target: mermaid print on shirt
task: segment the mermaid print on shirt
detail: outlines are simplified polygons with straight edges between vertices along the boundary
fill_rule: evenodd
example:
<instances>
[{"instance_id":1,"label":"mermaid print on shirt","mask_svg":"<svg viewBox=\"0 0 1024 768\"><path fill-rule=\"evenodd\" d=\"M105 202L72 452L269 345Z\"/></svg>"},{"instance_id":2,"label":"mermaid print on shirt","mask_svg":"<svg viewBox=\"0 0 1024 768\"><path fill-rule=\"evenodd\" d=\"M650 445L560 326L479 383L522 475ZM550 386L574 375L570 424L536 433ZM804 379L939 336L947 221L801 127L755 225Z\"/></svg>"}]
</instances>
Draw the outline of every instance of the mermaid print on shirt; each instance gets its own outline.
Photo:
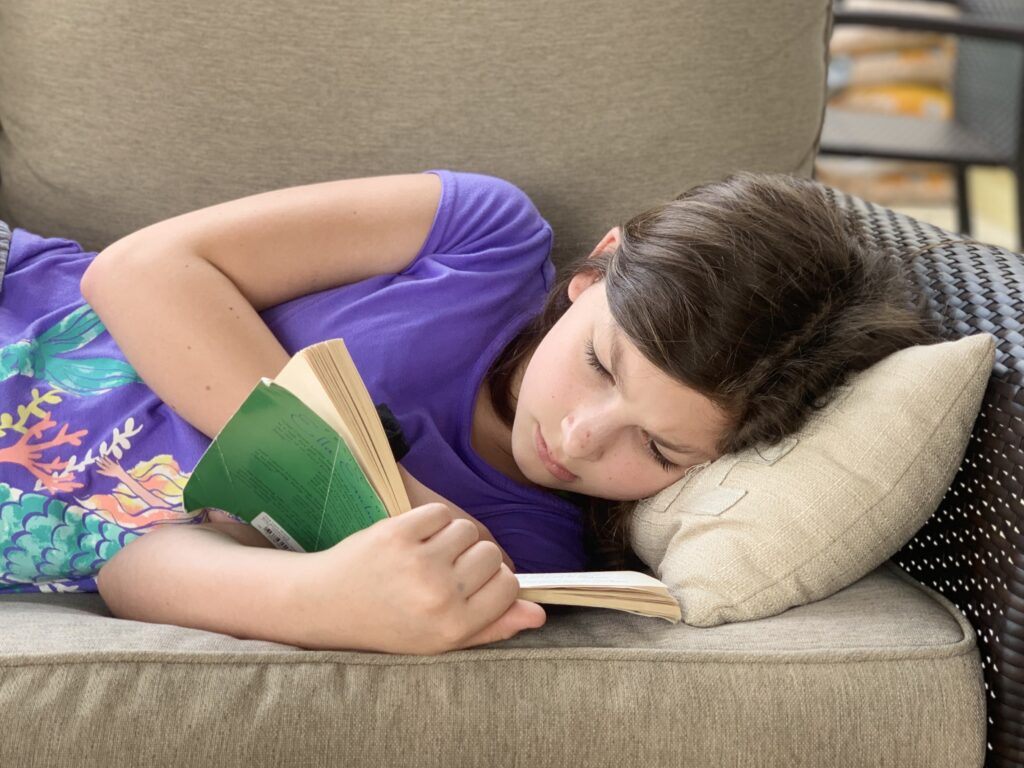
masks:
<instances>
[{"instance_id":1,"label":"mermaid print on shirt","mask_svg":"<svg viewBox=\"0 0 1024 768\"><path fill-rule=\"evenodd\" d=\"M12 412L0 412L0 469L11 482L0 482L0 591L95 591L94 574L123 546L159 524L204 522L206 513L188 514L182 510L182 493L188 477L170 454L128 460L134 441L147 427L130 415L96 446L97 435L90 435L90 427L75 424L76 407L83 399L109 395L117 389L143 381L126 361L103 355L73 359L61 356L86 347L107 330L90 306L82 304L35 338L22 339L0 349L0 383L16 376L31 379L30 396Z\"/></svg>"},{"instance_id":2,"label":"mermaid print on shirt","mask_svg":"<svg viewBox=\"0 0 1024 768\"><path fill-rule=\"evenodd\" d=\"M0 349L0 382L17 374L48 382L61 389L83 396L100 395L125 384L143 381L126 361L102 357L84 360L60 358L60 354L76 350L86 345L106 330L99 318L88 305L83 305L35 339L21 340Z\"/></svg>"}]
</instances>

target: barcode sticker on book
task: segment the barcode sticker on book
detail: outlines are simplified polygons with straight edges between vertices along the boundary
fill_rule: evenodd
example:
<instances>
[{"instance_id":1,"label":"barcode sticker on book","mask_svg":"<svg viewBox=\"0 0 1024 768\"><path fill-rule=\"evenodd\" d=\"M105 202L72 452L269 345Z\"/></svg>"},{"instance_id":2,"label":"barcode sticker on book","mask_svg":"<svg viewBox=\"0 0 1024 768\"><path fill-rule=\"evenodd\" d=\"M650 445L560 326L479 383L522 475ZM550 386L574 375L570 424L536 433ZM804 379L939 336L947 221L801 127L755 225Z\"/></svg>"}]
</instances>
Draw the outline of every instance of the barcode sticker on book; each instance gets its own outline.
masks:
<instances>
[{"instance_id":1,"label":"barcode sticker on book","mask_svg":"<svg viewBox=\"0 0 1024 768\"><path fill-rule=\"evenodd\" d=\"M269 515L265 512L261 512L252 520L251 525L267 538L276 548L300 552L305 552L298 542L293 538Z\"/></svg>"}]
</instances>

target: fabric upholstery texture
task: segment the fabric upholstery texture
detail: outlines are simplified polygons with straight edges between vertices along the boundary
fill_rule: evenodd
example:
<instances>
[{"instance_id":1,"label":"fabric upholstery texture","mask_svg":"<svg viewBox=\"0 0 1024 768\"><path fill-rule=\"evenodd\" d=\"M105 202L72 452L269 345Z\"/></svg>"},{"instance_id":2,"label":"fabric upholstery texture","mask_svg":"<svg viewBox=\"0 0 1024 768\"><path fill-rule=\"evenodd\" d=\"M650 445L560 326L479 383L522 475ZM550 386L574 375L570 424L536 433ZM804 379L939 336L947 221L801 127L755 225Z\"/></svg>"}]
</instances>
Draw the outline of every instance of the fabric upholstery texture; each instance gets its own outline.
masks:
<instances>
[{"instance_id":1,"label":"fabric upholstery texture","mask_svg":"<svg viewBox=\"0 0 1024 768\"><path fill-rule=\"evenodd\" d=\"M554 261L589 251L613 225L700 182L739 168L810 174L824 107L830 0L805 0L784 4L695 0L635 5L606 0L577 4L527 0L515 3L388 2L200 4L183 0L131 5L2 0L0 22L0 219L45 236L71 237L91 251L157 220L247 194L330 179L412 172L439 167L492 174L510 180L528 192L555 230Z\"/></svg>"},{"instance_id":2,"label":"fabric upholstery texture","mask_svg":"<svg viewBox=\"0 0 1024 768\"><path fill-rule=\"evenodd\" d=\"M794 609L776 618L703 629L602 609L549 606L546 626L500 643L431 657L307 650L191 629L110 618L98 594L14 595L0 599L0 698L5 712L5 736L0 742L0 765L45 766L73 763L82 768L150 765L332 765L403 768L508 766L609 768L748 765L817 768L827 765L950 768L979 765L985 736L984 697L972 628L950 603L888 563L829 599Z\"/></svg>"},{"instance_id":3,"label":"fabric upholstery texture","mask_svg":"<svg viewBox=\"0 0 1024 768\"><path fill-rule=\"evenodd\" d=\"M266 190L330 179L447 167L502 176L524 188L555 229L555 262L587 254L611 226L698 183L740 169L810 174L824 107L831 0L778 3L703 0L635 5L616 2L459 4L395 2L201 4L179 0L126 4L0 0L0 219L45 235L72 237L93 251L144 225L195 208ZM550 766L956 766L980 765L985 747L985 696L972 629L946 599L888 563L830 597L767 619L700 628L612 611L549 606L546 627L491 646L434 657L312 651L178 627L113 619L97 594L11 595L0 597L0 706L6 717L0 765L113 767L146 765Z\"/></svg>"},{"instance_id":4,"label":"fabric upholstery texture","mask_svg":"<svg viewBox=\"0 0 1024 768\"><path fill-rule=\"evenodd\" d=\"M956 340L907 348L850 377L825 408L813 414L803 429L772 447L759 446L721 458L639 504L631 525L634 549L679 600L684 622L699 627L767 617L810 601L822 599L866 574L897 552L935 511L962 461L995 360L995 336L980 334Z\"/></svg>"}]
</instances>

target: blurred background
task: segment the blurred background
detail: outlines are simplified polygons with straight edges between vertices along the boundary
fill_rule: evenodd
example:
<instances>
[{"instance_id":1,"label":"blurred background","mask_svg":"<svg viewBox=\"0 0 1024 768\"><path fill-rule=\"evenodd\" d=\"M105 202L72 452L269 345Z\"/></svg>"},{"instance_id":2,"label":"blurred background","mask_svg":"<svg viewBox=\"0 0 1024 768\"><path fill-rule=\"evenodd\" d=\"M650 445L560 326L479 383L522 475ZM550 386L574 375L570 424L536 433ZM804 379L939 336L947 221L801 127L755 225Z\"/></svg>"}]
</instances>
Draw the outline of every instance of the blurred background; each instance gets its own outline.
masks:
<instances>
[{"instance_id":1,"label":"blurred background","mask_svg":"<svg viewBox=\"0 0 1024 768\"><path fill-rule=\"evenodd\" d=\"M968 232L979 240L1021 251L1021 220L1018 186L1021 169L1021 122L1022 60L1024 56L1024 0L836 0L836 22L830 46L829 99L815 175L822 182L956 232ZM890 22L875 23L886 13ZM898 16L900 27L890 21Z\"/></svg>"}]
</instances>

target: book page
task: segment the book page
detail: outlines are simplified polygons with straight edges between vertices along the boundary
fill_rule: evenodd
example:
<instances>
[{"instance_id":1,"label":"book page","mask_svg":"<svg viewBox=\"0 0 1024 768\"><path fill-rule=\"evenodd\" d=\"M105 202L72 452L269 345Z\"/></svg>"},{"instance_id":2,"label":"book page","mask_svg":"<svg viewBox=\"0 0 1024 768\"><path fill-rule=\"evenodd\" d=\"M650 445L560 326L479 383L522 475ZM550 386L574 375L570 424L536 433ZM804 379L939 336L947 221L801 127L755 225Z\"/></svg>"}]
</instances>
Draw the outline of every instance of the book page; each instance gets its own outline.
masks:
<instances>
[{"instance_id":1,"label":"book page","mask_svg":"<svg viewBox=\"0 0 1024 768\"><path fill-rule=\"evenodd\" d=\"M343 437L350 448L358 444L352 433L334 407L328 395L324 390L311 370L309 363L300 353L289 360L285 366L272 381L293 393ZM357 451L352 452L366 475L367 473L362 458Z\"/></svg>"},{"instance_id":2,"label":"book page","mask_svg":"<svg viewBox=\"0 0 1024 768\"><path fill-rule=\"evenodd\" d=\"M301 400L342 437L365 476L384 503L390 516L396 501L387 484L378 459L371 450L367 456L366 443L359 433L361 426L352 411L343 405L343 410L339 411L338 404L334 402L314 368L316 362L307 352L313 348L308 346L293 356L273 380L276 384L285 388Z\"/></svg>"},{"instance_id":3,"label":"book page","mask_svg":"<svg viewBox=\"0 0 1024 768\"><path fill-rule=\"evenodd\" d=\"M363 443L361 448L375 460L381 483L385 488L391 514L400 514L410 510L411 506L395 460L375 406L360 374L346 347L343 339L338 337L306 349L317 363L313 368L337 408L354 414Z\"/></svg>"},{"instance_id":4,"label":"book page","mask_svg":"<svg viewBox=\"0 0 1024 768\"><path fill-rule=\"evenodd\" d=\"M665 584L656 578L636 571L596 571L592 572L568 572L564 573L516 574L521 588L527 589L567 587L598 588L644 588L657 587L668 588Z\"/></svg>"},{"instance_id":5,"label":"book page","mask_svg":"<svg viewBox=\"0 0 1024 768\"><path fill-rule=\"evenodd\" d=\"M275 383L286 388L302 400L344 439L366 477L384 503L390 517L412 509L378 414L364 383L342 339L338 338L310 345L297 352L274 379Z\"/></svg>"}]
</instances>

